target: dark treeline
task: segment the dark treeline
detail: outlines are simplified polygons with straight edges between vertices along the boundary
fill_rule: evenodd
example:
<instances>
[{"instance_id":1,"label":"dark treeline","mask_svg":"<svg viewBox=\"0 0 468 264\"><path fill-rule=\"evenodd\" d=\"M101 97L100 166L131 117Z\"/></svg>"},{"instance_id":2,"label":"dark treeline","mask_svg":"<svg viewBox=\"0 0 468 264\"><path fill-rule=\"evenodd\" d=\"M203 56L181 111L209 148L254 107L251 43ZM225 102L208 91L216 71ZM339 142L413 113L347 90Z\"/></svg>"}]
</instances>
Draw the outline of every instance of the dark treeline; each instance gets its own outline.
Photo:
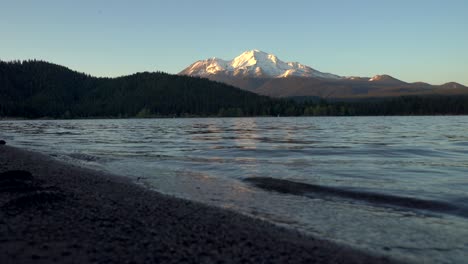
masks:
<instances>
[{"instance_id":1,"label":"dark treeline","mask_svg":"<svg viewBox=\"0 0 468 264\"><path fill-rule=\"evenodd\" d=\"M468 114L468 96L456 96L401 97L389 99L348 102L330 102L314 100L306 100L274 99L248 92L228 85L199 78L166 74L161 72L151 73L146 72L117 78L98 78L71 70L65 67L41 61L28 61L0 62L0 117L47 118L133 117L213 116L313 116L336 115L342 116L353 115L427 115L450 114Z\"/></svg>"},{"instance_id":2,"label":"dark treeline","mask_svg":"<svg viewBox=\"0 0 468 264\"><path fill-rule=\"evenodd\" d=\"M98 78L76 72L64 67L45 62L35 60L19 62L0 62L0 117L19 117L38 118L43 117L62 118L161 116L212 116L221 113L236 115L256 115L269 114L261 112L273 101L267 97L248 92L220 83L210 81L205 79L174 75L159 72L153 73L138 73L133 75L115 78Z\"/></svg>"},{"instance_id":3,"label":"dark treeline","mask_svg":"<svg viewBox=\"0 0 468 264\"><path fill-rule=\"evenodd\" d=\"M372 116L395 115L464 115L468 114L468 96L464 95L453 96L432 95L428 96L407 96L379 99L369 99L357 101L345 102L336 101L330 102L323 101L319 102L305 102L300 105L304 107L298 111L304 114L302 115L321 116Z\"/></svg>"}]
</instances>

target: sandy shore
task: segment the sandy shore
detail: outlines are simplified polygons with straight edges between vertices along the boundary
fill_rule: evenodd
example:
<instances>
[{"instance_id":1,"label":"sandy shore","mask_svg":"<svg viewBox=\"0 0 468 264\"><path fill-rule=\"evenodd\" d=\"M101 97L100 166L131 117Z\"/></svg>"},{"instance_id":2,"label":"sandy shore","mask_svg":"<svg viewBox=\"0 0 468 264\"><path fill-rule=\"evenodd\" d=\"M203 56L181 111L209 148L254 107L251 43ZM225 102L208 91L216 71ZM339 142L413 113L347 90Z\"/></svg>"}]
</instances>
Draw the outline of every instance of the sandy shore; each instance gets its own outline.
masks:
<instances>
[{"instance_id":1,"label":"sandy shore","mask_svg":"<svg viewBox=\"0 0 468 264\"><path fill-rule=\"evenodd\" d=\"M371 255L318 239L280 228L265 222L240 215L236 213L166 196L133 184L126 178L86 169L56 161L44 155L7 146L0 146L0 224L0 263L159 263L395 263L388 259Z\"/></svg>"}]
</instances>

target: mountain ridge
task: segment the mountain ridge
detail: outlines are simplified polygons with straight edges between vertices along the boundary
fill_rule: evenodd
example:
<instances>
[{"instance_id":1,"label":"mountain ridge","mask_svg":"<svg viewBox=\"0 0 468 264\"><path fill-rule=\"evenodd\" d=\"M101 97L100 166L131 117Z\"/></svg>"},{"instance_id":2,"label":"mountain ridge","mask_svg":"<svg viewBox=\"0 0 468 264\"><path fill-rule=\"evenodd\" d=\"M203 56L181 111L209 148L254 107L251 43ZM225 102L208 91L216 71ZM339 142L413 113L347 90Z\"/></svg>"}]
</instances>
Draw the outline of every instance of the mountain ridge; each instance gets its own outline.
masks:
<instances>
[{"instance_id":1,"label":"mountain ridge","mask_svg":"<svg viewBox=\"0 0 468 264\"><path fill-rule=\"evenodd\" d=\"M178 75L184 75L202 77L212 80L226 83L249 91L268 96L279 97L314 96L325 98L354 98L377 97L390 97L408 95L449 94L468 94L468 87L454 82L450 82L440 85L433 85L421 82L409 83L398 79L387 74L379 74L372 77L342 76L331 73L325 73L298 62L283 62L276 55L257 50L250 50L243 53L231 60L225 60L214 58L197 61L181 71Z\"/></svg>"},{"instance_id":2,"label":"mountain ridge","mask_svg":"<svg viewBox=\"0 0 468 264\"><path fill-rule=\"evenodd\" d=\"M266 77L279 78L293 76L338 79L343 77L333 74L320 72L308 66L301 64L298 62L285 62L281 60L275 55L254 49L244 52L238 56L231 60L225 60L214 57L212 58L197 61L186 68L178 74L183 75L205 77L212 75L221 75L241 77Z\"/></svg>"}]
</instances>

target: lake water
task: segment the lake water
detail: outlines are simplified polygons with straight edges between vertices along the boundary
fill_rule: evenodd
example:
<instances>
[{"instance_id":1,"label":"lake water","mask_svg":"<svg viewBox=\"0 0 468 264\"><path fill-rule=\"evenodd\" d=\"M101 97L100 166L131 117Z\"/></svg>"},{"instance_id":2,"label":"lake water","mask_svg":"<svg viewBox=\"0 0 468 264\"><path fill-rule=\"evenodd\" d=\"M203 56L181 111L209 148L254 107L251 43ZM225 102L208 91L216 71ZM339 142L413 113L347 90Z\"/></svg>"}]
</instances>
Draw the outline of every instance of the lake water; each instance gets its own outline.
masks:
<instances>
[{"instance_id":1,"label":"lake water","mask_svg":"<svg viewBox=\"0 0 468 264\"><path fill-rule=\"evenodd\" d=\"M437 117L348 117L157 119L0 121L0 137L6 139L8 144L44 152L62 160L131 177L137 182L160 192L233 210L341 243L411 261L430 263L468 263L468 116L441 116Z\"/></svg>"}]
</instances>

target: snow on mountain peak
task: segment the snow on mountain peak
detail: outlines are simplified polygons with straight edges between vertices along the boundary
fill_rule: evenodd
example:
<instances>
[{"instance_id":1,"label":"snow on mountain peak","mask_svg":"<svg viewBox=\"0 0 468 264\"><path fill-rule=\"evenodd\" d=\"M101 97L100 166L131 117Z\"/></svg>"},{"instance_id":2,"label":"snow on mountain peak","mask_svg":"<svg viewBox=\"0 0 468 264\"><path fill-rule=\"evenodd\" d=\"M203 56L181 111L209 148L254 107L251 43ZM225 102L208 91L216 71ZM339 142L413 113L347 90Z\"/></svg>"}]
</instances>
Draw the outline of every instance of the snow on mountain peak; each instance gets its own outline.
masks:
<instances>
[{"instance_id":1,"label":"snow on mountain peak","mask_svg":"<svg viewBox=\"0 0 468 264\"><path fill-rule=\"evenodd\" d=\"M369 79L368 81L371 82L378 82L395 83L404 83L404 82L393 77L389 75L383 74L385 75L376 75Z\"/></svg>"},{"instance_id":2,"label":"snow on mountain peak","mask_svg":"<svg viewBox=\"0 0 468 264\"><path fill-rule=\"evenodd\" d=\"M373 76L373 77L368 80L370 81L380 81L386 78L388 76L384 75L377 75Z\"/></svg>"},{"instance_id":3,"label":"snow on mountain peak","mask_svg":"<svg viewBox=\"0 0 468 264\"><path fill-rule=\"evenodd\" d=\"M330 79L338 79L342 77L332 74L320 72L308 66L295 62L282 62L277 56L255 49L244 52L232 60L228 61L216 58L198 61L188 67L180 73L184 75L208 77L212 75L222 74L232 76L259 77L266 77L281 78L294 76L305 77L312 77Z\"/></svg>"}]
</instances>

